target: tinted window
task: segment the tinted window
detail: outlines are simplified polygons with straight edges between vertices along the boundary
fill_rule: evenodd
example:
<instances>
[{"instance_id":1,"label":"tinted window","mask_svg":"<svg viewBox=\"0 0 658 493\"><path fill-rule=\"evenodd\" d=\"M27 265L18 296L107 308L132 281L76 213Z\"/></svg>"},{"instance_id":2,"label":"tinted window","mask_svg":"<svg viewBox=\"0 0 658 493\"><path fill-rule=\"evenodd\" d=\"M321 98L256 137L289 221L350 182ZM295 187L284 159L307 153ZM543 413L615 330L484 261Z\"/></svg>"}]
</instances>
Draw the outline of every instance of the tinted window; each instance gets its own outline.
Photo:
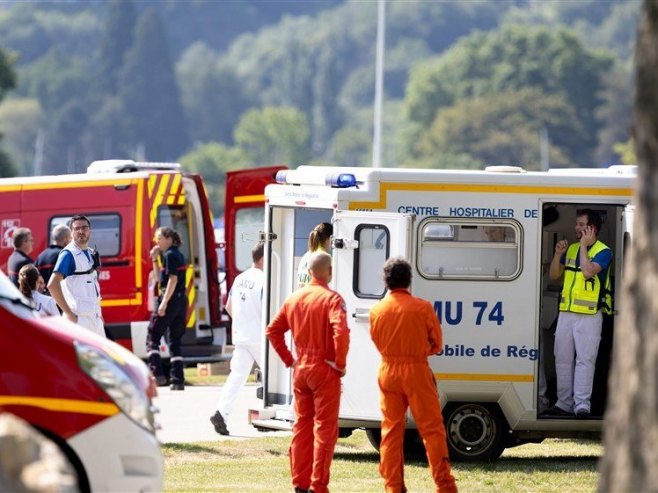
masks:
<instances>
[{"instance_id":1,"label":"tinted window","mask_svg":"<svg viewBox=\"0 0 658 493\"><path fill-rule=\"evenodd\" d=\"M89 219L91 223L91 236L89 244L92 248L97 249L102 257L115 257L119 255L121 246L120 242L121 236L121 217L117 214L85 214ZM49 227L49 242L50 240L50 234L55 226L62 224L67 224L72 216L58 216L51 219Z\"/></svg>"},{"instance_id":2,"label":"tinted window","mask_svg":"<svg viewBox=\"0 0 658 493\"><path fill-rule=\"evenodd\" d=\"M515 223L491 223L471 221L440 221L433 220L422 223L420 227L418 261L418 268L424 277L432 279L471 279L508 280L517 276L521 267L521 254L520 227Z\"/></svg>"}]
</instances>

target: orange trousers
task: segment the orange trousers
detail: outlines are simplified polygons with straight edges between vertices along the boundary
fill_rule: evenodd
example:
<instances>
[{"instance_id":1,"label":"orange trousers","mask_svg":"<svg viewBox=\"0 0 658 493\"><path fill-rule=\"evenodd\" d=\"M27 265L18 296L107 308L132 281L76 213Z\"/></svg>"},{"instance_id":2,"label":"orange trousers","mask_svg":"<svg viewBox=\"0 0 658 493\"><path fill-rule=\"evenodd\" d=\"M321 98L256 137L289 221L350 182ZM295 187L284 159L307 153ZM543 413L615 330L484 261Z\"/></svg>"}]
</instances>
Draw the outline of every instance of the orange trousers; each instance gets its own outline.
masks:
<instances>
[{"instance_id":1,"label":"orange trousers","mask_svg":"<svg viewBox=\"0 0 658 493\"><path fill-rule=\"evenodd\" d=\"M421 362L382 362L379 373L380 403L382 414L382 435L380 449L380 472L385 482L386 493L400 493L406 491L403 474L404 462L403 443L404 439L406 410L410 407L419 432L424 444L431 473L436 486L437 493L452 493L457 491L456 483L452 475L448 454L445 429L433 374L425 358L421 358Z\"/></svg>"},{"instance_id":2,"label":"orange trousers","mask_svg":"<svg viewBox=\"0 0 658 493\"><path fill-rule=\"evenodd\" d=\"M294 369L294 388L296 420L293 426L293 434L289 452L292 481L293 486L303 489L310 489L317 493L328 492L331 464L338 435L338 420L341 386L339 373L323 361L306 364L302 360Z\"/></svg>"}]
</instances>

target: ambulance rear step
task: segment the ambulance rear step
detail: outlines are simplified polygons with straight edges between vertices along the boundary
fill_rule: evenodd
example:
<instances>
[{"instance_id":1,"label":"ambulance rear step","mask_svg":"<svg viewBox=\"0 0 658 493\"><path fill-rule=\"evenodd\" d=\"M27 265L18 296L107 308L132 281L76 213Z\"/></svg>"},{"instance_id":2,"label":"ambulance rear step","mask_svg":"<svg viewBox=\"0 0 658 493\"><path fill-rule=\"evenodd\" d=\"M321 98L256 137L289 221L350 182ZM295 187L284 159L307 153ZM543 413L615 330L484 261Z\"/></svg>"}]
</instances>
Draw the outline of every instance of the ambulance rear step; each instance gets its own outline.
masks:
<instances>
[{"instance_id":1,"label":"ambulance rear step","mask_svg":"<svg viewBox=\"0 0 658 493\"><path fill-rule=\"evenodd\" d=\"M294 418L294 414L288 406L277 409L249 409L249 423L256 428L260 430L278 430L291 431Z\"/></svg>"}]
</instances>

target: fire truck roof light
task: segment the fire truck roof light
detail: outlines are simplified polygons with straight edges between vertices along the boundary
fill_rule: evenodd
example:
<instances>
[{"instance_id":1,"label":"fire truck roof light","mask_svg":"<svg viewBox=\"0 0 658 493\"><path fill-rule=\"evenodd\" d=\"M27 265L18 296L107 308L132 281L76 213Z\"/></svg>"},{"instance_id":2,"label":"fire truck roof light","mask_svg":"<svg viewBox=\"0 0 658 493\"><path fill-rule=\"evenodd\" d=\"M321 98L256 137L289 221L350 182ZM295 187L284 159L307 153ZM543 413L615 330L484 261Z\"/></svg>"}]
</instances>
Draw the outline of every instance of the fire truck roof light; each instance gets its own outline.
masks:
<instances>
[{"instance_id":1,"label":"fire truck roof light","mask_svg":"<svg viewBox=\"0 0 658 493\"><path fill-rule=\"evenodd\" d=\"M100 160L92 162L87 169L87 173L93 174L98 173L118 173L145 170L169 170L178 171L181 167L179 163L165 162L137 162L130 160L120 160Z\"/></svg>"}]
</instances>

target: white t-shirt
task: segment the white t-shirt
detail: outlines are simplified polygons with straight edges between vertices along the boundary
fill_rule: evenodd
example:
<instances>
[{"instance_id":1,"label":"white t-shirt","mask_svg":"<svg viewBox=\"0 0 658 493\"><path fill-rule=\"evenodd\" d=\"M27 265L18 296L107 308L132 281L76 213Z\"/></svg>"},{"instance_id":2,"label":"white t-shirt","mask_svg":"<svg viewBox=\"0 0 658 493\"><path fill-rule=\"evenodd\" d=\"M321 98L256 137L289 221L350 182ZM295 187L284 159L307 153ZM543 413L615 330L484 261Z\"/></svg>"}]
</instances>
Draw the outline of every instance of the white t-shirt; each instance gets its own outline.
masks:
<instances>
[{"instance_id":1,"label":"white t-shirt","mask_svg":"<svg viewBox=\"0 0 658 493\"><path fill-rule=\"evenodd\" d=\"M251 267L236 277L229 293L229 297L231 301L232 321L232 344L253 345L260 344L262 331L262 302L264 279L264 272L260 269Z\"/></svg>"},{"instance_id":2,"label":"white t-shirt","mask_svg":"<svg viewBox=\"0 0 658 493\"><path fill-rule=\"evenodd\" d=\"M32 291L32 299L34 300L36 311L42 316L52 316L60 314L55 301L52 297L45 295L37 291Z\"/></svg>"}]
</instances>

